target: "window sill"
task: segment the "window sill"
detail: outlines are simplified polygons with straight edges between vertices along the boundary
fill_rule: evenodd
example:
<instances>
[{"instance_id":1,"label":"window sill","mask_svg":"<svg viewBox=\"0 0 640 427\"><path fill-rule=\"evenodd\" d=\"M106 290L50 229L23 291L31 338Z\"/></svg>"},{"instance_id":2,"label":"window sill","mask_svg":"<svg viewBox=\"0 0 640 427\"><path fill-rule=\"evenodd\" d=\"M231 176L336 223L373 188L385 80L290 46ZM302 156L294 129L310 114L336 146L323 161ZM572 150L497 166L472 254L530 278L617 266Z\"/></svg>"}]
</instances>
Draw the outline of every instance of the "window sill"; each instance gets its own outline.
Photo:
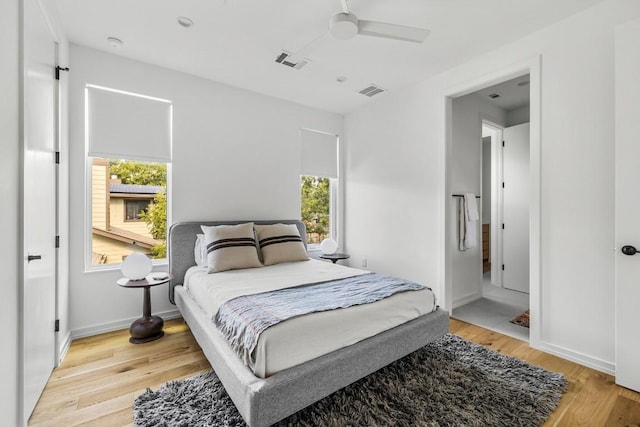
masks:
<instances>
[{"instance_id":1,"label":"window sill","mask_svg":"<svg viewBox=\"0 0 640 427\"><path fill-rule=\"evenodd\" d=\"M93 265L89 267L85 268L85 273L91 274L96 273L111 272L116 271L120 271L122 263L112 263L114 264ZM164 258L166 259L152 260L152 272L159 271L163 271L167 270L168 264L168 259Z\"/></svg>"}]
</instances>

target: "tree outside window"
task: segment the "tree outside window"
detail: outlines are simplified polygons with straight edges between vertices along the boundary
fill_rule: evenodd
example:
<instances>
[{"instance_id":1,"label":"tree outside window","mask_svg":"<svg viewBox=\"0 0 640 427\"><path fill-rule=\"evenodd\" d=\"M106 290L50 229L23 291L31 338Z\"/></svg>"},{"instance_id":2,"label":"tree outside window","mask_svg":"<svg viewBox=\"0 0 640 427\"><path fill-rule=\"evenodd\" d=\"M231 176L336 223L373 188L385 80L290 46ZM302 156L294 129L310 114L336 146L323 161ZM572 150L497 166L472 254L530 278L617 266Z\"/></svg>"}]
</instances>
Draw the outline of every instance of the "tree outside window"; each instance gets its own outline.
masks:
<instances>
[{"instance_id":1,"label":"tree outside window","mask_svg":"<svg viewBox=\"0 0 640 427\"><path fill-rule=\"evenodd\" d=\"M301 176L301 217L307 229L307 242L311 244L319 243L331 234L330 198L330 179L311 176Z\"/></svg>"}]
</instances>

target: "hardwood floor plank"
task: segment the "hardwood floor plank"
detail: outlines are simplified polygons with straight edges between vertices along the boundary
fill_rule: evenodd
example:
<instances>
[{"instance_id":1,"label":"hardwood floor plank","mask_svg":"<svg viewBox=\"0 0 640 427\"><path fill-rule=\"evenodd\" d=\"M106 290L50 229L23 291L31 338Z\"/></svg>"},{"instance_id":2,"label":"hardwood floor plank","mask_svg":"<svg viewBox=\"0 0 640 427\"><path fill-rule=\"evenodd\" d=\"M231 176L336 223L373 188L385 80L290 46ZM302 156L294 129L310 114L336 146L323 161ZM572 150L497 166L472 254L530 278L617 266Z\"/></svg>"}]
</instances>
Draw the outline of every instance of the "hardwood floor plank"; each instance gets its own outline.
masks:
<instances>
[{"instance_id":1,"label":"hardwood floor plank","mask_svg":"<svg viewBox=\"0 0 640 427\"><path fill-rule=\"evenodd\" d=\"M54 416L35 422L31 419L29 425L40 427L50 427L69 426L67 427L82 425L117 412L127 410L132 412L132 403L135 397L131 394L123 394L101 403L97 405L79 409L73 412L62 414L58 416Z\"/></svg>"},{"instance_id":2,"label":"hardwood floor plank","mask_svg":"<svg viewBox=\"0 0 640 427\"><path fill-rule=\"evenodd\" d=\"M619 395L609 416L605 426L636 427L640 426L640 406L637 401Z\"/></svg>"},{"instance_id":3,"label":"hardwood floor plank","mask_svg":"<svg viewBox=\"0 0 640 427\"><path fill-rule=\"evenodd\" d=\"M78 408L83 408L95 405L108 400L115 393L132 393L139 388L141 383L150 383L167 382L179 376L184 376L197 370L200 366L199 361L195 361L185 360L174 366L169 366L166 368L151 368L146 371L136 375L129 376L122 380L117 380L109 383L109 385L96 390L95 389L82 394L78 402Z\"/></svg>"},{"instance_id":4,"label":"hardwood floor plank","mask_svg":"<svg viewBox=\"0 0 640 427\"><path fill-rule=\"evenodd\" d=\"M640 393L637 393L629 389L622 387L621 386L620 396L621 396L634 401L640 403Z\"/></svg>"},{"instance_id":5,"label":"hardwood floor plank","mask_svg":"<svg viewBox=\"0 0 640 427\"><path fill-rule=\"evenodd\" d=\"M29 422L29 426L129 426L133 420L133 400L148 388L156 389L168 381L183 379L210 370L210 365L182 319L165 321L165 336L157 341L140 345L129 344L127 329L77 340L73 342L62 365L54 371ZM466 339L549 370L563 373L569 382L568 389L555 412L551 414L544 426L640 426L640 394L615 385L613 377L546 353L530 348L528 343L451 318L450 331Z\"/></svg>"},{"instance_id":6,"label":"hardwood floor plank","mask_svg":"<svg viewBox=\"0 0 640 427\"><path fill-rule=\"evenodd\" d=\"M133 422L133 412L129 407L120 411L118 411L85 423L79 424L79 426L84 427L103 427L126 426L130 426Z\"/></svg>"},{"instance_id":7,"label":"hardwood floor plank","mask_svg":"<svg viewBox=\"0 0 640 427\"><path fill-rule=\"evenodd\" d=\"M611 376L595 371L585 369L586 379L583 385L579 380L573 383L577 388L576 396L573 401L575 403L569 407L562 417L562 422L574 426L604 426L613 407L619 391L618 387L612 380Z\"/></svg>"}]
</instances>

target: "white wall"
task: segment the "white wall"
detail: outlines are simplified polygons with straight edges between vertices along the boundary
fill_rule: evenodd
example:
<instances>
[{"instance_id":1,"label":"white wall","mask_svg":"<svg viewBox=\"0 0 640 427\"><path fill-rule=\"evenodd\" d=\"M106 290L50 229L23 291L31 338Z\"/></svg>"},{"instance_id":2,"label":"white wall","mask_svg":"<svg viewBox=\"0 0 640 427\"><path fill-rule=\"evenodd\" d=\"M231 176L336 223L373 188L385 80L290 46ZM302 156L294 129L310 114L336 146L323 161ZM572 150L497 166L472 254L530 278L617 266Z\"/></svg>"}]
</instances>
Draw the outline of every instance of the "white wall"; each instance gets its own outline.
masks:
<instances>
[{"instance_id":1,"label":"white wall","mask_svg":"<svg viewBox=\"0 0 640 427\"><path fill-rule=\"evenodd\" d=\"M71 251L70 255L71 301L71 327L74 337L125 326L142 313L142 293L118 287L114 282L121 276L119 271L86 273L83 266L85 234L84 219L85 204L84 173L84 84L90 83L173 100L173 179L170 195L172 202L172 221L243 219L296 219L300 217L300 191L299 187L300 157L299 128L308 128L342 135L343 117L195 77L71 44L70 119L70 181ZM154 313L170 313L176 308L168 302L168 290L164 287L152 289L152 306Z\"/></svg>"},{"instance_id":2,"label":"white wall","mask_svg":"<svg viewBox=\"0 0 640 427\"><path fill-rule=\"evenodd\" d=\"M635 0L610 0L509 45L504 46L447 72L401 91L387 93L371 104L348 115L345 123L348 145L346 152L346 248L356 260L367 255L372 269L413 278L433 287L439 297L443 296L445 276L444 255L444 203L450 200L444 192L445 171L445 94L460 86L470 86L484 77L541 54L541 290L540 347L609 372L613 371L614 352L613 173L613 150L614 116L613 29L615 25L640 15L640 3Z\"/></svg>"},{"instance_id":3,"label":"white wall","mask_svg":"<svg viewBox=\"0 0 640 427\"><path fill-rule=\"evenodd\" d=\"M450 161L450 189L453 194L463 194L469 192L478 195L482 194L481 181L482 152L483 148L482 137L482 119L486 120L503 127L506 121L506 113L498 107L472 93L468 95L453 99L452 105L452 143ZM450 247L451 251L453 298L453 308L482 297L482 235L480 221L476 222L477 245L464 251L460 251L456 243L458 238L458 227L457 220L451 222L452 227L448 231L448 237L452 243ZM447 201L450 205L451 212L456 212L457 198L449 197ZM482 200L477 199L479 210Z\"/></svg>"},{"instance_id":4,"label":"white wall","mask_svg":"<svg viewBox=\"0 0 640 427\"><path fill-rule=\"evenodd\" d=\"M20 328L18 320L18 291L21 278L20 258L21 248L19 230L21 206L19 189L21 137L20 130L20 101L19 21L20 0L8 0L2 2L0 9L0 50L3 54L2 78L0 79L0 137L2 152L0 159L0 195L3 201L3 207L0 211L0 232L3 237L3 243L0 247L0 256L3 274L2 289L3 308L0 312L0 322L3 326L3 348L0 354L0 412L2 416L2 423L10 426L18 425L18 390L19 354L18 332Z\"/></svg>"}]
</instances>

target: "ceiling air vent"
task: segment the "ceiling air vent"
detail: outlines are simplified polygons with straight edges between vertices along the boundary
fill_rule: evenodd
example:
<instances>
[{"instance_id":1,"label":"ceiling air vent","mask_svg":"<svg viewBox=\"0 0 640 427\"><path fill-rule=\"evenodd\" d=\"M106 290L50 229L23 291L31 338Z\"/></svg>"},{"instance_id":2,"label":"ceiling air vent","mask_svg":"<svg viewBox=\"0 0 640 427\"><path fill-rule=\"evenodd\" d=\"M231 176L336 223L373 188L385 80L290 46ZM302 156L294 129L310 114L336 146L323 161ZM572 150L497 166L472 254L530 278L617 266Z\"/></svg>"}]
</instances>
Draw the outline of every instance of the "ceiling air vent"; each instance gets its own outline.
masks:
<instances>
[{"instance_id":1,"label":"ceiling air vent","mask_svg":"<svg viewBox=\"0 0 640 427\"><path fill-rule=\"evenodd\" d=\"M275 60L275 62L279 63L288 67L296 69L300 69L306 65L311 61L305 58L297 62L291 62L287 60L293 55L289 52L283 51Z\"/></svg>"},{"instance_id":2,"label":"ceiling air vent","mask_svg":"<svg viewBox=\"0 0 640 427\"><path fill-rule=\"evenodd\" d=\"M373 97L373 96L383 92L386 91L386 90L374 84L371 84L371 85L357 92L364 95L365 95L369 97Z\"/></svg>"}]
</instances>

